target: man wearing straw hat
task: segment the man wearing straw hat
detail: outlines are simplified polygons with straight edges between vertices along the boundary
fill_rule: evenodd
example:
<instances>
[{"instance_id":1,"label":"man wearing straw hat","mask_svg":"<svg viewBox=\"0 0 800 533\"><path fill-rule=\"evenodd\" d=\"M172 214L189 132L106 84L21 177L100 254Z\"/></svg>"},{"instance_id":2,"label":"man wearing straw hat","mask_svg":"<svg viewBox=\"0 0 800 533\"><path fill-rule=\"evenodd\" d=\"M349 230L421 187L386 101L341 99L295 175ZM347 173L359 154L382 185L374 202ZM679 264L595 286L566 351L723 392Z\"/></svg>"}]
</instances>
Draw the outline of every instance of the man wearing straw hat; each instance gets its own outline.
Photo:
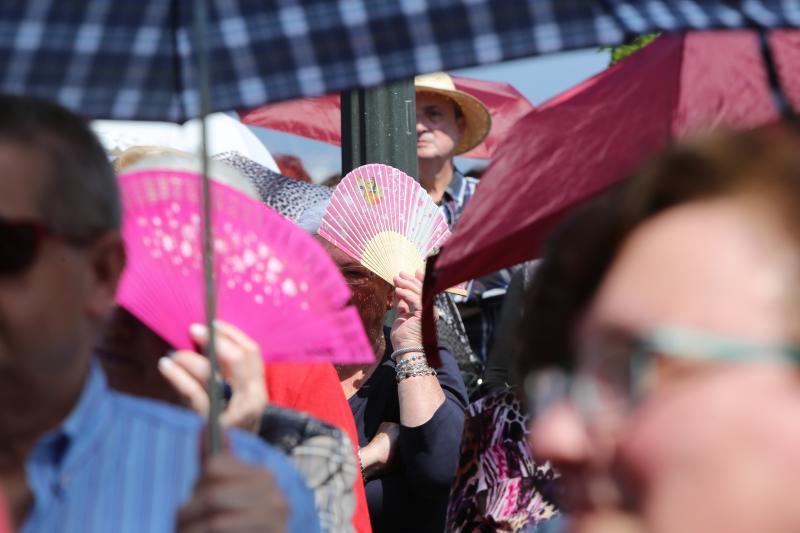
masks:
<instances>
[{"instance_id":1,"label":"man wearing straw hat","mask_svg":"<svg viewBox=\"0 0 800 533\"><path fill-rule=\"evenodd\" d=\"M491 129L491 116L485 105L473 96L457 89L451 77L443 71L415 77L417 149L420 183L440 206L450 226L455 224L468 201L472 198L478 183L478 179L466 177L455 167L454 157L470 150L482 142ZM511 277L510 271L503 270L472 281L467 298L459 297L459 307L472 348L481 360L485 363L495 321Z\"/></svg>"}]
</instances>

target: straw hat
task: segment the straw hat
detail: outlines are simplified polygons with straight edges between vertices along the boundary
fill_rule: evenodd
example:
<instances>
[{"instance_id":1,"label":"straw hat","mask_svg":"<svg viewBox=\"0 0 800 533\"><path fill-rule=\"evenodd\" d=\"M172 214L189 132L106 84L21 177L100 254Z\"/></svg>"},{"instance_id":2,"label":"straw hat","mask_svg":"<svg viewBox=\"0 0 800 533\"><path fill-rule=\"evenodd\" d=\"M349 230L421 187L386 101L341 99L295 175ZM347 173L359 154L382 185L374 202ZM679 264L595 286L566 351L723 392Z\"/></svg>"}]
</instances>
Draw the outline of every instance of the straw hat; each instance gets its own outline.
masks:
<instances>
[{"instance_id":1,"label":"straw hat","mask_svg":"<svg viewBox=\"0 0 800 533\"><path fill-rule=\"evenodd\" d=\"M487 108L481 101L469 94L457 89L451 77L442 71L433 73L416 76L415 81L416 92L421 92L437 94L447 97L456 103L462 111L465 123L465 128L461 139L454 152L456 154L467 152L482 142L488 134L491 127L491 116Z\"/></svg>"}]
</instances>

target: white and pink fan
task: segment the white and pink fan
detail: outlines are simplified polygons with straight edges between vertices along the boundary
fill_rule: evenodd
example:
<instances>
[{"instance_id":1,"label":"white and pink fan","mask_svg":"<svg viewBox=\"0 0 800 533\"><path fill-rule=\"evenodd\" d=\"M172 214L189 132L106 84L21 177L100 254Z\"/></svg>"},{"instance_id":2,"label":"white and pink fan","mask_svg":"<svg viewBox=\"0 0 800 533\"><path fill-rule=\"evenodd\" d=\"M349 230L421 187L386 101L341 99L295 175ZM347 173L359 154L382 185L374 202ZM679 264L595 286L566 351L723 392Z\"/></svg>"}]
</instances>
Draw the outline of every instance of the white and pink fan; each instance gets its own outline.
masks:
<instances>
[{"instance_id":1,"label":"white and pink fan","mask_svg":"<svg viewBox=\"0 0 800 533\"><path fill-rule=\"evenodd\" d=\"M259 344L267 362L309 362L368 363L375 360L356 308L347 305L351 294L336 266L321 246L309 234L262 203L224 184L211 182L213 244L218 317L239 327ZM119 178L124 208L123 232L128 256L128 264L117 294L117 302L174 347L180 349L193 348L189 332L190 323L205 323L201 214L201 178L198 173L181 169L149 168L126 173Z\"/></svg>"},{"instance_id":2,"label":"white and pink fan","mask_svg":"<svg viewBox=\"0 0 800 533\"><path fill-rule=\"evenodd\" d=\"M398 169L383 164L369 164L357 168L345 176L337 187L323 217L319 231L320 235L358 261L365 267L393 285L393 280L401 271L412 274L418 270L424 270L426 259L438 249L451 234L444 216L425 190L412 178Z\"/></svg>"}]
</instances>

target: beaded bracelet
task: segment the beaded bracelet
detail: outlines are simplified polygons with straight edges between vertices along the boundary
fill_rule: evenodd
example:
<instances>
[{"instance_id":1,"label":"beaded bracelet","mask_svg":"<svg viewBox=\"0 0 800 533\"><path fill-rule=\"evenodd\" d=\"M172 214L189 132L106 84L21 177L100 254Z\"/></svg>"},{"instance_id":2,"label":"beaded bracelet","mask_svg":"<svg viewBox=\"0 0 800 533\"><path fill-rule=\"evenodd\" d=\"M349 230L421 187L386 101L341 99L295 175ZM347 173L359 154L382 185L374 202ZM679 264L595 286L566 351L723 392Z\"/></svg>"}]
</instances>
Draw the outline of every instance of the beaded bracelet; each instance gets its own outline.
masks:
<instances>
[{"instance_id":1,"label":"beaded bracelet","mask_svg":"<svg viewBox=\"0 0 800 533\"><path fill-rule=\"evenodd\" d=\"M410 372L414 370L423 370L429 367L427 362L419 361L415 363L410 363L406 365L398 365L396 369L397 372Z\"/></svg>"},{"instance_id":2,"label":"beaded bracelet","mask_svg":"<svg viewBox=\"0 0 800 533\"><path fill-rule=\"evenodd\" d=\"M416 355L405 359L403 359L396 362L396 366L398 367L416 362L423 361L428 361L424 355Z\"/></svg>"},{"instance_id":3,"label":"beaded bracelet","mask_svg":"<svg viewBox=\"0 0 800 533\"><path fill-rule=\"evenodd\" d=\"M399 356L411 353L424 353L424 347L420 346L416 347L413 347L400 349L396 350L392 353L390 357L392 361L396 361Z\"/></svg>"},{"instance_id":4,"label":"beaded bracelet","mask_svg":"<svg viewBox=\"0 0 800 533\"><path fill-rule=\"evenodd\" d=\"M396 380L398 383L406 379L414 377L431 376L436 376L437 374L433 368L428 367L423 369L408 371L404 371L398 372L396 376Z\"/></svg>"},{"instance_id":5,"label":"beaded bracelet","mask_svg":"<svg viewBox=\"0 0 800 533\"><path fill-rule=\"evenodd\" d=\"M397 370L405 368L409 366L416 365L421 365L428 366L428 362L426 357L422 356L417 356L411 358L402 360L395 363L395 369Z\"/></svg>"}]
</instances>

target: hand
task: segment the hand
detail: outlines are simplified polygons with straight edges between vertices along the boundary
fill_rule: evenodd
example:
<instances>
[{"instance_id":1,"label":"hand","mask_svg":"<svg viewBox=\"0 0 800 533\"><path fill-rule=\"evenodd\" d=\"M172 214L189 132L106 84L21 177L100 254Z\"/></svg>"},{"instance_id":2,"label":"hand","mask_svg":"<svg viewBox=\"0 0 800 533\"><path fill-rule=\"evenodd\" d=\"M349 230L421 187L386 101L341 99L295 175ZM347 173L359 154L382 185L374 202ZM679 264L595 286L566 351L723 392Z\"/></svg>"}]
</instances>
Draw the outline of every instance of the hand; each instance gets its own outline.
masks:
<instances>
[{"instance_id":1,"label":"hand","mask_svg":"<svg viewBox=\"0 0 800 533\"><path fill-rule=\"evenodd\" d=\"M395 350L413 347L422 346L422 292L424 273L417 271L415 276L411 276L405 273L401 273L394 278L395 288L395 306L397 313L391 332L392 344Z\"/></svg>"},{"instance_id":2,"label":"hand","mask_svg":"<svg viewBox=\"0 0 800 533\"><path fill-rule=\"evenodd\" d=\"M254 433L258 431L261 420L261 415L268 402L267 392L264 379L264 365L258 344L238 328L221 321L216 321L217 351L222 376L231 386L232 396L220 419L222 427L237 427ZM184 400L185 405L203 416L208 416L209 402L206 388L210 374L210 363L206 357L195 352L184 350L173 353L170 357L162 358L159 362L159 369L162 374L175 388ZM190 329L191 338L202 348L208 344L208 332L205 326L198 324L193 324Z\"/></svg>"},{"instance_id":3,"label":"hand","mask_svg":"<svg viewBox=\"0 0 800 533\"><path fill-rule=\"evenodd\" d=\"M241 462L229 452L226 451L206 459L190 500L178 511L176 532L185 533L197 533L224 532L229 533L258 531L271 533L284 532L287 528L289 510L288 505L272 474L264 468L247 465Z\"/></svg>"},{"instance_id":4,"label":"hand","mask_svg":"<svg viewBox=\"0 0 800 533\"><path fill-rule=\"evenodd\" d=\"M400 428L399 424L390 422L384 422L379 426L378 431L369 444L361 448L361 458L365 478L372 478L379 477L380 474L390 466L396 451L396 442L399 435Z\"/></svg>"}]
</instances>

